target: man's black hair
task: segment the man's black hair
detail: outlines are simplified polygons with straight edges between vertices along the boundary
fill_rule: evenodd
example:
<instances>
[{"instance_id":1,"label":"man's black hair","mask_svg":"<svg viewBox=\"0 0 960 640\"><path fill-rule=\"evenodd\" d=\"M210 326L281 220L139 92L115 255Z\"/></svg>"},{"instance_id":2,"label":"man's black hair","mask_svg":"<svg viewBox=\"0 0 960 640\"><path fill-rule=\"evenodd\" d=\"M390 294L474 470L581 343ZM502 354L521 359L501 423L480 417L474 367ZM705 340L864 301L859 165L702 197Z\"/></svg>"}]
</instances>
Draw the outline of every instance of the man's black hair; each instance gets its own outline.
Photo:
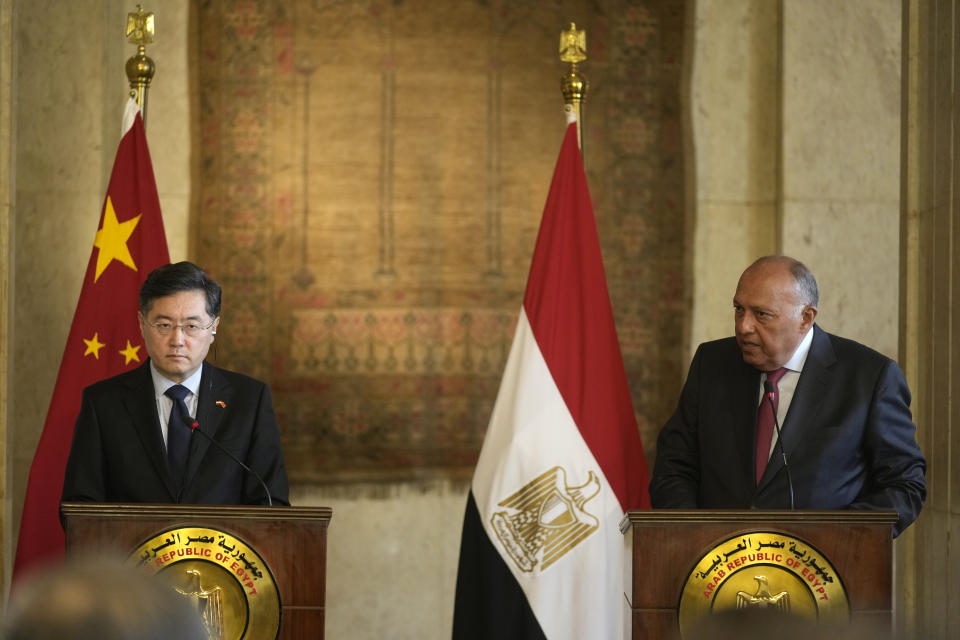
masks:
<instances>
[{"instance_id":1,"label":"man's black hair","mask_svg":"<svg viewBox=\"0 0 960 640\"><path fill-rule=\"evenodd\" d=\"M211 319L218 317L220 313L221 301L221 287L216 281L208 277L204 270L189 261L183 261L178 263L165 265L157 268L149 274L141 287L139 294L139 309L145 318L150 310L154 300L181 292L198 290L204 292L206 299L206 311Z\"/></svg>"}]
</instances>

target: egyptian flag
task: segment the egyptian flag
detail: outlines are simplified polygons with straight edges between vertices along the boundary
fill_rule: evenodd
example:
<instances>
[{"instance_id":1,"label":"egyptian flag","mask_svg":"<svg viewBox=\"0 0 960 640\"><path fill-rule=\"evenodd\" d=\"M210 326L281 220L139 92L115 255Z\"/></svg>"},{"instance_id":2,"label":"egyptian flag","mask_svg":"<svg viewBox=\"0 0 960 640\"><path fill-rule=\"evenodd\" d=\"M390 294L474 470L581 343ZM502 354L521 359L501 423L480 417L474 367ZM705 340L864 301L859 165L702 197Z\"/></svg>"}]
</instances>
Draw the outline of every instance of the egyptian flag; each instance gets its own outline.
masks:
<instances>
[{"instance_id":1,"label":"egyptian flag","mask_svg":"<svg viewBox=\"0 0 960 640\"><path fill-rule=\"evenodd\" d=\"M132 99L127 102L123 120L123 133L117 152L90 257L42 434L31 466L14 566L13 581L26 575L33 567L62 558L64 551L64 536L59 519L59 506L65 470L83 389L94 382L129 370L142 364L147 358L137 322L138 297L141 284L154 268L170 262L155 181L140 110Z\"/></svg>"},{"instance_id":2,"label":"egyptian flag","mask_svg":"<svg viewBox=\"0 0 960 640\"><path fill-rule=\"evenodd\" d=\"M453 639L616 639L626 636L624 585L625 541L617 526L627 510L649 507L647 471L612 315L598 237L574 120L568 126L546 203L515 336L472 483L463 528L453 627Z\"/></svg>"}]
</instances>

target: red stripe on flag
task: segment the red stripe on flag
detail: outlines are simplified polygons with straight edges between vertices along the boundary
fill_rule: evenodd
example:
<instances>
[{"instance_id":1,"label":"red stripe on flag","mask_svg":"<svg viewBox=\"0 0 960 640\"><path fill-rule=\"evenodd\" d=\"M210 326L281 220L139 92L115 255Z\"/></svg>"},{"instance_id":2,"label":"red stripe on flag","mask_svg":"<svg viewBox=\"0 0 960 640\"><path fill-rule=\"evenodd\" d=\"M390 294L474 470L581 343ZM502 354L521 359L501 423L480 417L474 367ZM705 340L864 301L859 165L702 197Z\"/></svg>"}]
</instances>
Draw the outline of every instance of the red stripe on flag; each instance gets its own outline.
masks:
<instances>
[{"instance_id":1,"label":"red stripe on flag","mask_svg":"<svg viewBox=\"0 0 960 640\"><path fill-rule=\"evenodd\" d=\"M592 205L577 139L576 122L568 127L558 160L545 207L525 293L524 307L535 337L553 378L587 445L598 462L624 509L649 508L648 475L613 318Z\"/></svg>"},{"instance_id":2,"label":"red stripe on flag","mask_svg":"<svg viewBox=\"0 0 960 640\"><path fill-rule=\"evenodd\" d=\"M34 566L63 557L64 537L59 520L59 506L66 464L83 388L104 378L124 372L142 364L146 358L137 320L139 287L152 269L170 262L155 181L142 119L138 112L133 124L120 141L95 239L44 427L31 467L19 535L13 575L15 582ZM100 274L97 278L98 259L102 253Z\"/></svg>"}]
</instances>

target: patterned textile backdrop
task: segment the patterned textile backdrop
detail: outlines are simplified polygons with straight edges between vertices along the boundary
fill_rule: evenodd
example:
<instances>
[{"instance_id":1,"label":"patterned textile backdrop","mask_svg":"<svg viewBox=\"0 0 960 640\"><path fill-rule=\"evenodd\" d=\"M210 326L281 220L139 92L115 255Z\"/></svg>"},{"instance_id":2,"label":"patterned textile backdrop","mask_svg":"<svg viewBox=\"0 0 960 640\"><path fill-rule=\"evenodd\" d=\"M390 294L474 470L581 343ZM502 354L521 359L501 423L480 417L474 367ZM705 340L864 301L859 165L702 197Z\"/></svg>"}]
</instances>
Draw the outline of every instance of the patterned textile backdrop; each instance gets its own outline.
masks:
<instances>
[{"instance_id":1,"label":"patterned textile backdrop","mask_svg":"<svg viewBox=\"0 0 960 640\"><path fill-rule=\"evenodd\" d=\"M197 144L191 255L224 286L223 318L214 357L217 364L264 379L272 385L292 481L329 483L469 477L479 452L515 326L540 217L565 126L558 80L565 69L557 57L559 33L572 20L587 30L588 60L581 68L591 83L586 109L584 149L615 315L642 436L649 455L657 430L673 408L681 375L686 297L685 187L680 105L685 3L677 0L558 2L511 0L205 0L196 6Z\"/></svg>"}]
</instances>

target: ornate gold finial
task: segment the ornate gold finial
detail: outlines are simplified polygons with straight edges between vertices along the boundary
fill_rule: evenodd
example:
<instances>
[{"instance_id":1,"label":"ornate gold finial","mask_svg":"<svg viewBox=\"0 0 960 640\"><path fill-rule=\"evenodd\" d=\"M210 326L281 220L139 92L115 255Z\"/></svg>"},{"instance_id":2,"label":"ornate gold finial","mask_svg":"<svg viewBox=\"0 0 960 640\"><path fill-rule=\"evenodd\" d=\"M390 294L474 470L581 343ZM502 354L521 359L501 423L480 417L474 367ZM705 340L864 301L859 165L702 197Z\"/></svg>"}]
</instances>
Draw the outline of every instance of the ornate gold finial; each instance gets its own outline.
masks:
<instances>
[{"instance_id":1,"label":"ornate gold finial","mask_svg":"<svg viewBox=\"0 0 960 640\"><path fill-rule=\"evenodd\" d=\"M578 63L582 62L587 59L586 52L586 35L585 30L578 30L572 21L568 30L561 31L559 46L560 61L570 64L569 72L561 78L561 88L568 111L572 110L577 118L578 138L582 150L582 125L583 105L588 87L588 80L578 71Z\"/></svg>"},{"instance_id":2,"label":"ornate gold finial","mask_svg":"<svg viewBox=\"0 0 960 640\"><path fill-rule=\"evenodd\" d=\"M143 46L154 43L155 25L154 13L145 13L140 4L137 4L137 13L128 13L128 17L126 31L127 43Z\"/></svg>"},{"instance_id":3,"label":"ornate gold finial","mask_svg":"<svg viewBox=\"0 0 960 640\"><path fill-rule=\"evenodd\" d=\"M153 60L146 55L145 46L154 42L155 28L155 21L153 12L144 12L142 6L138 4L136 13L128 13L126 30L125 34L129 43L137 46L137 54L126 61L126 73L130 83L131 91L130 95L136 99L141 109L144 124L146 121L146 112L147 92L156 69Z\"/></svg>"},{"instance_id":4,"label":"ornate gold finial","mask_svg":"<svg viewBox=\"0 0 960 640\"><path fill-rule=\"evenodd\" d=\"M575 23L571 22L568 30L561 32L559 48L560 58L562 62L567 62L574 65L586 59L586 37L585 30L577 30Z\"/></svg>"}]
</instances>

